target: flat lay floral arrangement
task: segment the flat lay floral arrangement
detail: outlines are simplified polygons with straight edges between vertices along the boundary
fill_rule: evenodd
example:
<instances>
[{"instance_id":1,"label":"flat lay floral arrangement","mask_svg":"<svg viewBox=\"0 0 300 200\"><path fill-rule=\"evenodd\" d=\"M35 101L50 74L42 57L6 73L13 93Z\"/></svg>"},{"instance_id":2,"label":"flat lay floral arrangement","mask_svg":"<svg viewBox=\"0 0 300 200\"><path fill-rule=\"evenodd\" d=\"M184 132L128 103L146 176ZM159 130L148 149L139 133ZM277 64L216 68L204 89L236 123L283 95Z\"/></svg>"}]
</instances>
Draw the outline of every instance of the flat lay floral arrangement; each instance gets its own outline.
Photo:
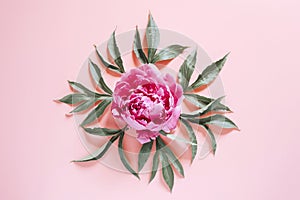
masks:
<instances>
[{"instance_id":1,"label":"flat lay floral arrangement","mask_svg":"<svg viewBox=\"0 0 300 200\"><path fill-rule=\"evenodd\" d=\"M151 162L152 168L149 183L154 179L158 171L161 171L163 179L171 192L174 184L174 170L184 177L184 169L178 157L172 149L172 144L168 144L167 140L174 139L174 131L180 123L186 130L188 140L181 139L190 146L192 163L197 153L198 146L196 132L193 127L198 126L203 128L210 140L213 155L217 147L215 135L211 127L216 126L222 129L238 129L234 122L224 115L232 111L221 102L224 97L214 99L200 95L194 91L212 83L221 71L227 58L228 54L207 66L201 73L197 74L196 79L192 81L192 75L196 73L195 68L197 61L197 49L193 49L192 53L185 58L180 67L176 78L168 73L162 73L155 63L172 60L179 56L189 47L176 44L157 50L160 42L160 31L150 13L145 31L145 45L137 27L133 41L133 52L141 64L140 66L127 71L122 59L114 30L107 44L107 51L112 61L105 58L95 46L97 60L88 59L90 77L101 91L89 89L79 82L68 81L73 93L58 100L75 108L70 112L80 114L84 111L89 110L89 112L80 125L87 134L108 138L107 142L96 151L81 159L72 162L86 162L100 159L106 154L113 143L117 143L119 156L123 165L130 173L139 178L139 172L144 168L146 161ZM138 156L137 170L133 167L124 150L124 139L129 128L136 130L136 139L141 145ZM106 127L90 126L102 116L110 104L112 116L118 121L119 129L110 129ZM101 67L119 74L119 78L113 89L107 85ZM184 99L198 108L188 113L184 113L182 109L182 103ZM154 154L152 160L148 161L152 152Z\"/></svg>"}]
</instances>

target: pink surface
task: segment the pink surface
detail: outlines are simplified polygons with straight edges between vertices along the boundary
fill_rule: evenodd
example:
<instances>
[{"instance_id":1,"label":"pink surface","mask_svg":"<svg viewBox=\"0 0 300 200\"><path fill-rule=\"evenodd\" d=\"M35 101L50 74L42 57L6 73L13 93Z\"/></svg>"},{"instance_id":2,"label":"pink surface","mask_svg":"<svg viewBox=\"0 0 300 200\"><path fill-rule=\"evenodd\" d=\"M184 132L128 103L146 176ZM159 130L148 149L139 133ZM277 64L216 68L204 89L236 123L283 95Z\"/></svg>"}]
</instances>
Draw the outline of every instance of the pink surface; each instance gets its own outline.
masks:
<instances>
[{"instance_id":1,"label":"pink surface","mask_svg":"<svg viewBox=\"0 0 300 200\"><path fill-rule=\"evenodd\" d=\"M299 11L300 3L296 0L264 0L240 1L236 0L220 1L180 1L112 1L45 1L5 1L1 0L0 4L1 44L0 52L1 62L1 131L0 152L1 156L0 175L0 199L7 199L125 199L181 199L185 198L214 199L299 199L300 155L298 144L300 138L298 129L300 96L299 89L299 79L300 67L298 62L300 41ZM159 176L148 186L148 175L143 175L141 181L127 174L117 172L99 164L77 165L68 162L73 159L87 154L77 135L73 120L63 115L71 109L67 106L53 103L52 99L60 97L69 92L66 80L74 80L83 62L93 49L92 44L98 44L107 39L117 24L120 33L134 28L137 23L140 27L145 27L148 10L152 12L159 26L163 28L178 31L192 38L202 46L214 60L231 51L229 60L221 74L227 97L227 103L236 112L231 116L243 131L230 133L220 141L216 155L197 161L191 166L185 165L186 179L176 178L173 194L168 193Z\"/></svg>"}]
</instances>

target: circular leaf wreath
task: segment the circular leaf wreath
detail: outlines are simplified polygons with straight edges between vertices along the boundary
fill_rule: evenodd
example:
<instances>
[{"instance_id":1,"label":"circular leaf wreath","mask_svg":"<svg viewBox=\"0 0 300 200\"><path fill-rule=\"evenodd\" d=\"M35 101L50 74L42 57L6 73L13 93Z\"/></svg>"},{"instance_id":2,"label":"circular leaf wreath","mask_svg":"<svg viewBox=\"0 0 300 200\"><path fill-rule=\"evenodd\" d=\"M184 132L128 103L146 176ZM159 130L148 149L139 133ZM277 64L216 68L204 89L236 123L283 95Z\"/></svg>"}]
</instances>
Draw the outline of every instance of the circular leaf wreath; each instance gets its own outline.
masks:
<instances>
[{"instance_id":1,"label":"circular leaf wreath","mask_svg":"<svg viewBox=\"0 0 300 200\"><path fill-rule=\"evenodd\" d=\"M101 63L108 69L123 75L116 84L114 91L105 83L100 69L95 62L89 59L89 68L93 81L100 87L104 93L100 93L90 90L80 83L69 81L70 86L74 92L60 99L59 101L76 107L70 113L78 113L94 107L82 122L81 127L88 133L93 135L110 137L110 139L94 153L74 162L84 162L100 159L108 150L113 143L118 140L118 151L121 161L128 171L138 178L138 174L142 169L149 158L154 145L155 147L155 152L153 157L151 174L149 183L153 180L158 170L159 163L161 163L163 178L171 191L174 183L174 178L173 167L184 177L184 170L179 160L163 139L163 137L174 139L172 132L176 128L178 121L185 127L189 137L189 141L183 141L190 145L192 154L191 159L191 163L194 159L197 152L197 140L191 123L196 124L204 128L210 139L213 154L217 146L215 137L209 125L213 125L223 128L239 129L234 123L223 114L231 111L229 108L221 103L222 97L214 99L198 95L193 91L197 88L208 85L213 82L218 75L224 65L228 54L219 60L209 65L199 74L194 82L190 84L190 80L196 66L197 48L183 61L178 73L178 84L169 73L162 74L155 65L156 62L171 60L180 55L187 47L179 45L171 45L157 52L160 39L159 29L150 13L146 30L146 37L147 47L143 47L141 41L138 27L136 29L133 46L133 50L135 55L142 64L141 66L126 72L123 63L116 40L114 31L109 40L107 46L108 51L113 60L113 64L103 58L95 45L95 51ZM142 145L138 157L138 171L134 170L127 159L123 147L123 142L124 136L129 127L137 131L137 139ZM111 112L114 118L122 122L120 129L110 129L102 127L98 127L88 128L87 126L102 116L102 115L109 104L113 104ZM199 108L189 113L181 113L181 103L184 98Z\"/></svg>"}]
</instances>

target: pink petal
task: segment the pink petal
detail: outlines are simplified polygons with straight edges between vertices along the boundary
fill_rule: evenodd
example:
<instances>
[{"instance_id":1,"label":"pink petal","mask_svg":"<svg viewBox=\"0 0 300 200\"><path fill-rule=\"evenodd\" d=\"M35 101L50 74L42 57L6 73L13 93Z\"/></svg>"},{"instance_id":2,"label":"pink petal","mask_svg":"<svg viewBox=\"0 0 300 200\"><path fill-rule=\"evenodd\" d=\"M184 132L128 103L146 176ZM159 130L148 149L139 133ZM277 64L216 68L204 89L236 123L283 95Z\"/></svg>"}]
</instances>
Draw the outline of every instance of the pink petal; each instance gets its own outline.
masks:
<instances>
[{"instance_id":1,"label":"pink petal","mask_svg":"<svg viewBox=\"0 0 300 200\"><path fill-rule=\"evenodd\" d=\"M152 141L151 140L151 139L154 140L159 134L159 132L155 132L147 130L140 130L136 132L138 133L137 140L142 144Z\"/></svg>"}]
</instances>

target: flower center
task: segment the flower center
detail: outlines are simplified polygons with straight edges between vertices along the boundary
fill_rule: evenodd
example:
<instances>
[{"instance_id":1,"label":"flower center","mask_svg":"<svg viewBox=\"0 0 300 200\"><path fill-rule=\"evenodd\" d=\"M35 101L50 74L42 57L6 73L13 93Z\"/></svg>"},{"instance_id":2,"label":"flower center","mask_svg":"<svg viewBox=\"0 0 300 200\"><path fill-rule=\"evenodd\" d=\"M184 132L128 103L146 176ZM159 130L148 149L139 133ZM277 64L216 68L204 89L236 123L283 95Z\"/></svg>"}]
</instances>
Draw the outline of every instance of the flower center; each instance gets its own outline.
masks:
<instances>
[{"instance_id":1,"label":"flower center","mask_svg":"<svg viewBox=\"0 0 300 200\"><path fill-rule=\"evenodd\" d=\"M168 119L170 115L168 111L170 108L170 102L174 98L170 95L170 91L163 85L158 85L153 83L149 83L138 87L133 91L129 97L128 109L132 117L138 122L143 125L149 124L152 120L155 123L163 119Z\"/></svg>"}]
</instances>

